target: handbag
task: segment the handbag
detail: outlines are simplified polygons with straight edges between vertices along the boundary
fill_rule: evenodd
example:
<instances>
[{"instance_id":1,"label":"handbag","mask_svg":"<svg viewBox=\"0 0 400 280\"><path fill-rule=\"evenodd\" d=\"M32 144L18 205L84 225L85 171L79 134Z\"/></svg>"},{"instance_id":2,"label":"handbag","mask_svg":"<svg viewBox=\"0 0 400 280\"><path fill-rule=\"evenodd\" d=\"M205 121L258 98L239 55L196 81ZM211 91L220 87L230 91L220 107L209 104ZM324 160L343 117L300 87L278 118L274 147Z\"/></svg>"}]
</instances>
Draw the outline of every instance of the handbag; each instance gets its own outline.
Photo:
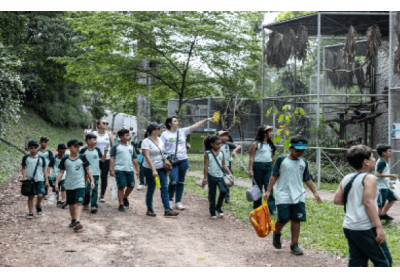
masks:
<instances>
[{"instance_id":1,"label":"handbag","mask_svg":"<svg viewBox=\"0 0 400 280\"><path fill-rule=\"evenodd\" d=\"M176 165L180 162L179 161L176 156L177 152L179 137L179 131L177 128L177 135L176 142L176 146L174 155L171 155L167 156L167 158L170 162L172 165Z\"/></svg>"},{"instance_id":2,"label":"handbag","mask_svg":"<svg viewBox=\"0 0 400 280\"><path fill-rule=\"evenodd\" d=\"M23 180L22 179L21 190L21 194L25 196L31 196L35 195L34 190L35 181L34 180L39 163L40 159L40 156L38 156L38 158L33 175L31 179Z\"/></svg>"},{"instance_id":3,"label":"handbag","mask_svg":"<svg viewBox=\"0 0 400 280\"><path fill-rule=\"evenodd\" d=\"M268 207L267 201L264 201L263 205L253 210L249 215L250 222L256 231L258 237L263 238L267 236L271 231L275 231L275 225L273 221L271 220Z\"/></svg>"},{"instance_id":4,"label":"handbag","mask_svg":"<svg viewBox=\"0 0 400 280\"><path fill-rule=\"evenodd\" d=\"M234 179L227 174L226 173L226 172L222 167L218 161L215 155L211 152L214 157L216 162L217 162L218 165L221 169L223 173L223 180L226 187L229 188L233 186L234 184Z\"/></svg>"},{"instance_id":5,"label":"handbag","mask_svg":"<svg viewBox=\"0 0 400 280\"><path fill-rule=\"evenodd\" d=\"M262 195L260 188L258 186L254 180L253 178L252 183L252 185L247 189L246 194L246 199L251 202L252 201L256 201L260 199Z\"/></svg>"},{"instance_id":6,"label":"handbag","mask_svg":"<svg viewBox=\"0 0 400 280\"><path fill-rule=\"evenodd\" d=\"M172 165L164 155L158 145L149 137L149 138L156 146L159 150L162 157L163 163L163 168L168 172L172 170Z\"/></svg>"}]
</instances>

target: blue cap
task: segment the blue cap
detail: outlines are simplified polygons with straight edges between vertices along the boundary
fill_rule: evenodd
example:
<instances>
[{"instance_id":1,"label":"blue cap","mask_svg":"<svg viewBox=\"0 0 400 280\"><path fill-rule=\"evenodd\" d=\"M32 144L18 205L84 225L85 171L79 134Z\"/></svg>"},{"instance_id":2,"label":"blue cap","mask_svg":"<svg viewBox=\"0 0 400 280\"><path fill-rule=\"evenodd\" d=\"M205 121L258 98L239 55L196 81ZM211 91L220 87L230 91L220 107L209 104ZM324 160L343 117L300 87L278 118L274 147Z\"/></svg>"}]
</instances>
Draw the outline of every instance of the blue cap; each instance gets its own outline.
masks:
<instances>
[{"instance_id":1,"label":"blue cap","mask_svg":"<svg viewBox=\"0 0 400 280\"><path fill-rule=\"evenodd\" d=\"M301 141L297 143L291 143L290 146L296 149L308 150L307 145L307 143L304 143Z\"/></svg>"},{"instance_id":2,"label":"blue cap","mask_svg":"<svg viewBox=\"0 0 400 280\"><path fill-rule=\"evenodd\" d=\"M38 141L32 140L29 141L27 147L28 145L28 149L30 147L37 147L40 145L36 142Z\"/></svg>"},{"instance_id":3,"label":"blue cap","mask_svg":"<svg viewBox=\"0 0 400 280\"><path fill-rule=\"evenodd\" d=\"M67 146L69 147L77 145L83 146L83 142L80 141L76 139L72 139L67 142Z\"/></svg>"}]
</instances>

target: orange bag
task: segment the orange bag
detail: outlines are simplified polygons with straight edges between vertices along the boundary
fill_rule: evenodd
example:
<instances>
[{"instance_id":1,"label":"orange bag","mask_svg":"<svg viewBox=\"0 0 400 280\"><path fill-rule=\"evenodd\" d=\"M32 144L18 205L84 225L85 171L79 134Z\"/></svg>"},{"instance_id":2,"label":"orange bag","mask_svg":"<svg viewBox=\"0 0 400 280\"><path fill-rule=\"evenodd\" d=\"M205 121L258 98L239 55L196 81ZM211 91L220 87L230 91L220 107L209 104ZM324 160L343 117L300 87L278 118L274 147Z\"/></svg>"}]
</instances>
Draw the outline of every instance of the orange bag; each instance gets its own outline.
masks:
<instances>
[{"instance_id":1,"label":"orange bag","mask_svg":"<svg viewBox=\"0 0 400 280\"><path fill-rule=\"evenodd\" d=\"M269 234L271 230L275 232L275 226L274 222L270 218L268 206L266 201L263 202L265 203L261 206L252 211L249 215L250 223L252 224L256 231L257 235L261 238L265 237Z\"/></svg>"}]
</instances>

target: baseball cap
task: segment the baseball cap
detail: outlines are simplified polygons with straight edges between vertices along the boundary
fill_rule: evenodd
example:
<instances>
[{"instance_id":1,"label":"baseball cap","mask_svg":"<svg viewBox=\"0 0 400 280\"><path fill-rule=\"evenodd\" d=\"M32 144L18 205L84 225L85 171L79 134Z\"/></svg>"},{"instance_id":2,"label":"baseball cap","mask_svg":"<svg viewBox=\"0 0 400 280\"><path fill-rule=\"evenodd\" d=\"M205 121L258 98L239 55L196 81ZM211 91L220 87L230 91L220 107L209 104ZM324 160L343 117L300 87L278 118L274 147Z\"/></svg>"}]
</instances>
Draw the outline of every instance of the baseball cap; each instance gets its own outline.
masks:
<instances>
[{"instance_id":1,"label":"baseball cap","mask_svg":"<svg viewBox=\"0 0 400 280\"><path fill-rule=\"evenodd\" d=\"M163 126L164 125L160 123L160 124L155 122L151 122L147 127L147 131L151 131L157 129L161 129Z\"/></svg>"},{"instance_id":2,"label":"baseball cap","mask_svg":"<svg viewBox=\"0 0 400 280\"><path fill-rule=\"evenodd\" d=\"M63 150L67 149L66 145L62 143L60 144L58 144L57 150Z\"/></svg>"},{"instance_id":3,"label":"baseball cap","mask_svg":"<svg viewBox=\"0 0 400 280\"><path fill-rule=\"evenodd\" d=\"M40 145L36 142L38 141L32 140L31 139L28 143L28 147L33 147L34 146L38 147Z\"/></svg>"},{"instance_id":4,"label":"baseball cap","mask_svg":"<svg viewBox=\"0 0 400 280\"><path fill-rule=\"evenodd\" d=\"M229 135L231 133L227 130L220 130L222 131L218 131L216 134L216 135L221 136L225 135Z\"/></svg>"},{"instance_id":5,"label":"baseball cap","mask_svg":"<svg viewBox=\"0 0 400 280\"><path fill-rule=\"evenodd\" d=\"M49 138L45 136L44 136L40 138L40 142L48 142L49 140Z\"/></svg>"},{"instance_id":6,"label":"baseball cap","mask_svg":"<svg viewBox=\"0 0 400 280\"><path fill-rule=\"evenodd\" d=\"M307 145L308 144L301 141L297 143L291 143L290 146L296 149L299 149L308 150Z\"/></svg>"},{"instance_id":7,"label":"baseball cap","mask_svg":"<svg viewBox=\"0 0 400 280\"><path fill-rule=\"evenodd\" d=\"M264 129L264 131L266 131L273 128L273 126L267 125L266 126Z\"/></svg>"},{"instance_id":8,"label":"baseball cap","mask_svg":"<svg viewBox=\"0 0 400 280\"><path fill-rule=\"evenodd\" d=\"M76 139L72 139L67 142L67 146L69 147L77 145L83 146L83 142L80 141Z\"/></svg>"}]
</instances>

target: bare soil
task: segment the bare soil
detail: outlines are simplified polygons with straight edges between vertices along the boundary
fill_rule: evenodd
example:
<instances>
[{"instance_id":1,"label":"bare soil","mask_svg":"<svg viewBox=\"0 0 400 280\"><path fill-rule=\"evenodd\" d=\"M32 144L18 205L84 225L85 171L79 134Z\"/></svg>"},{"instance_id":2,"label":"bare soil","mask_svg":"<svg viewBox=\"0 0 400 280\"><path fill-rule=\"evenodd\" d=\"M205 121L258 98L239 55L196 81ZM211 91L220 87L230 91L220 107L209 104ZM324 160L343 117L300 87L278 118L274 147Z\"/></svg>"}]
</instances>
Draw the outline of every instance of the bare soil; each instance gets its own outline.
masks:
<instances>
[{"instance_id":1,"label":"bare soil","mask_svg":"<svg viewBox=\"0 0 400 280\"><path fill-rule=\"evenodd\" d=\"M25 267L80 267L84 266L99 267L203 267L225 266L234 267L310 267L327 267L346 266L346 260L327 252L305 249L304 256L294 256L289 251L290 240L283 240L283 248L279 250L272 248L272 234L264 238L258 238L253 228L237 220L229 211L225 211L225 217L215 220L209 220L207 199L201 196L185 192L183 202L187 209L181 211L180 216L173 218L164 217L159 189L154 193L154 207L157 217L152 218L145 215L145 190L140 191L135 188L130 197L131 208L125 212L118 212L118 201L111 201L109 189L106 194L107 201L99 204L99 210L96 215L84 210L81 222L84 228L76 234L68 225L70 221L69 211L49 204L44 200L42 204L43 214L31 220L27 219L27 198L20 194L20 182L21 177L19 169L8 183L0 185L0 266Z\"/></svg>"}]
</instances>

